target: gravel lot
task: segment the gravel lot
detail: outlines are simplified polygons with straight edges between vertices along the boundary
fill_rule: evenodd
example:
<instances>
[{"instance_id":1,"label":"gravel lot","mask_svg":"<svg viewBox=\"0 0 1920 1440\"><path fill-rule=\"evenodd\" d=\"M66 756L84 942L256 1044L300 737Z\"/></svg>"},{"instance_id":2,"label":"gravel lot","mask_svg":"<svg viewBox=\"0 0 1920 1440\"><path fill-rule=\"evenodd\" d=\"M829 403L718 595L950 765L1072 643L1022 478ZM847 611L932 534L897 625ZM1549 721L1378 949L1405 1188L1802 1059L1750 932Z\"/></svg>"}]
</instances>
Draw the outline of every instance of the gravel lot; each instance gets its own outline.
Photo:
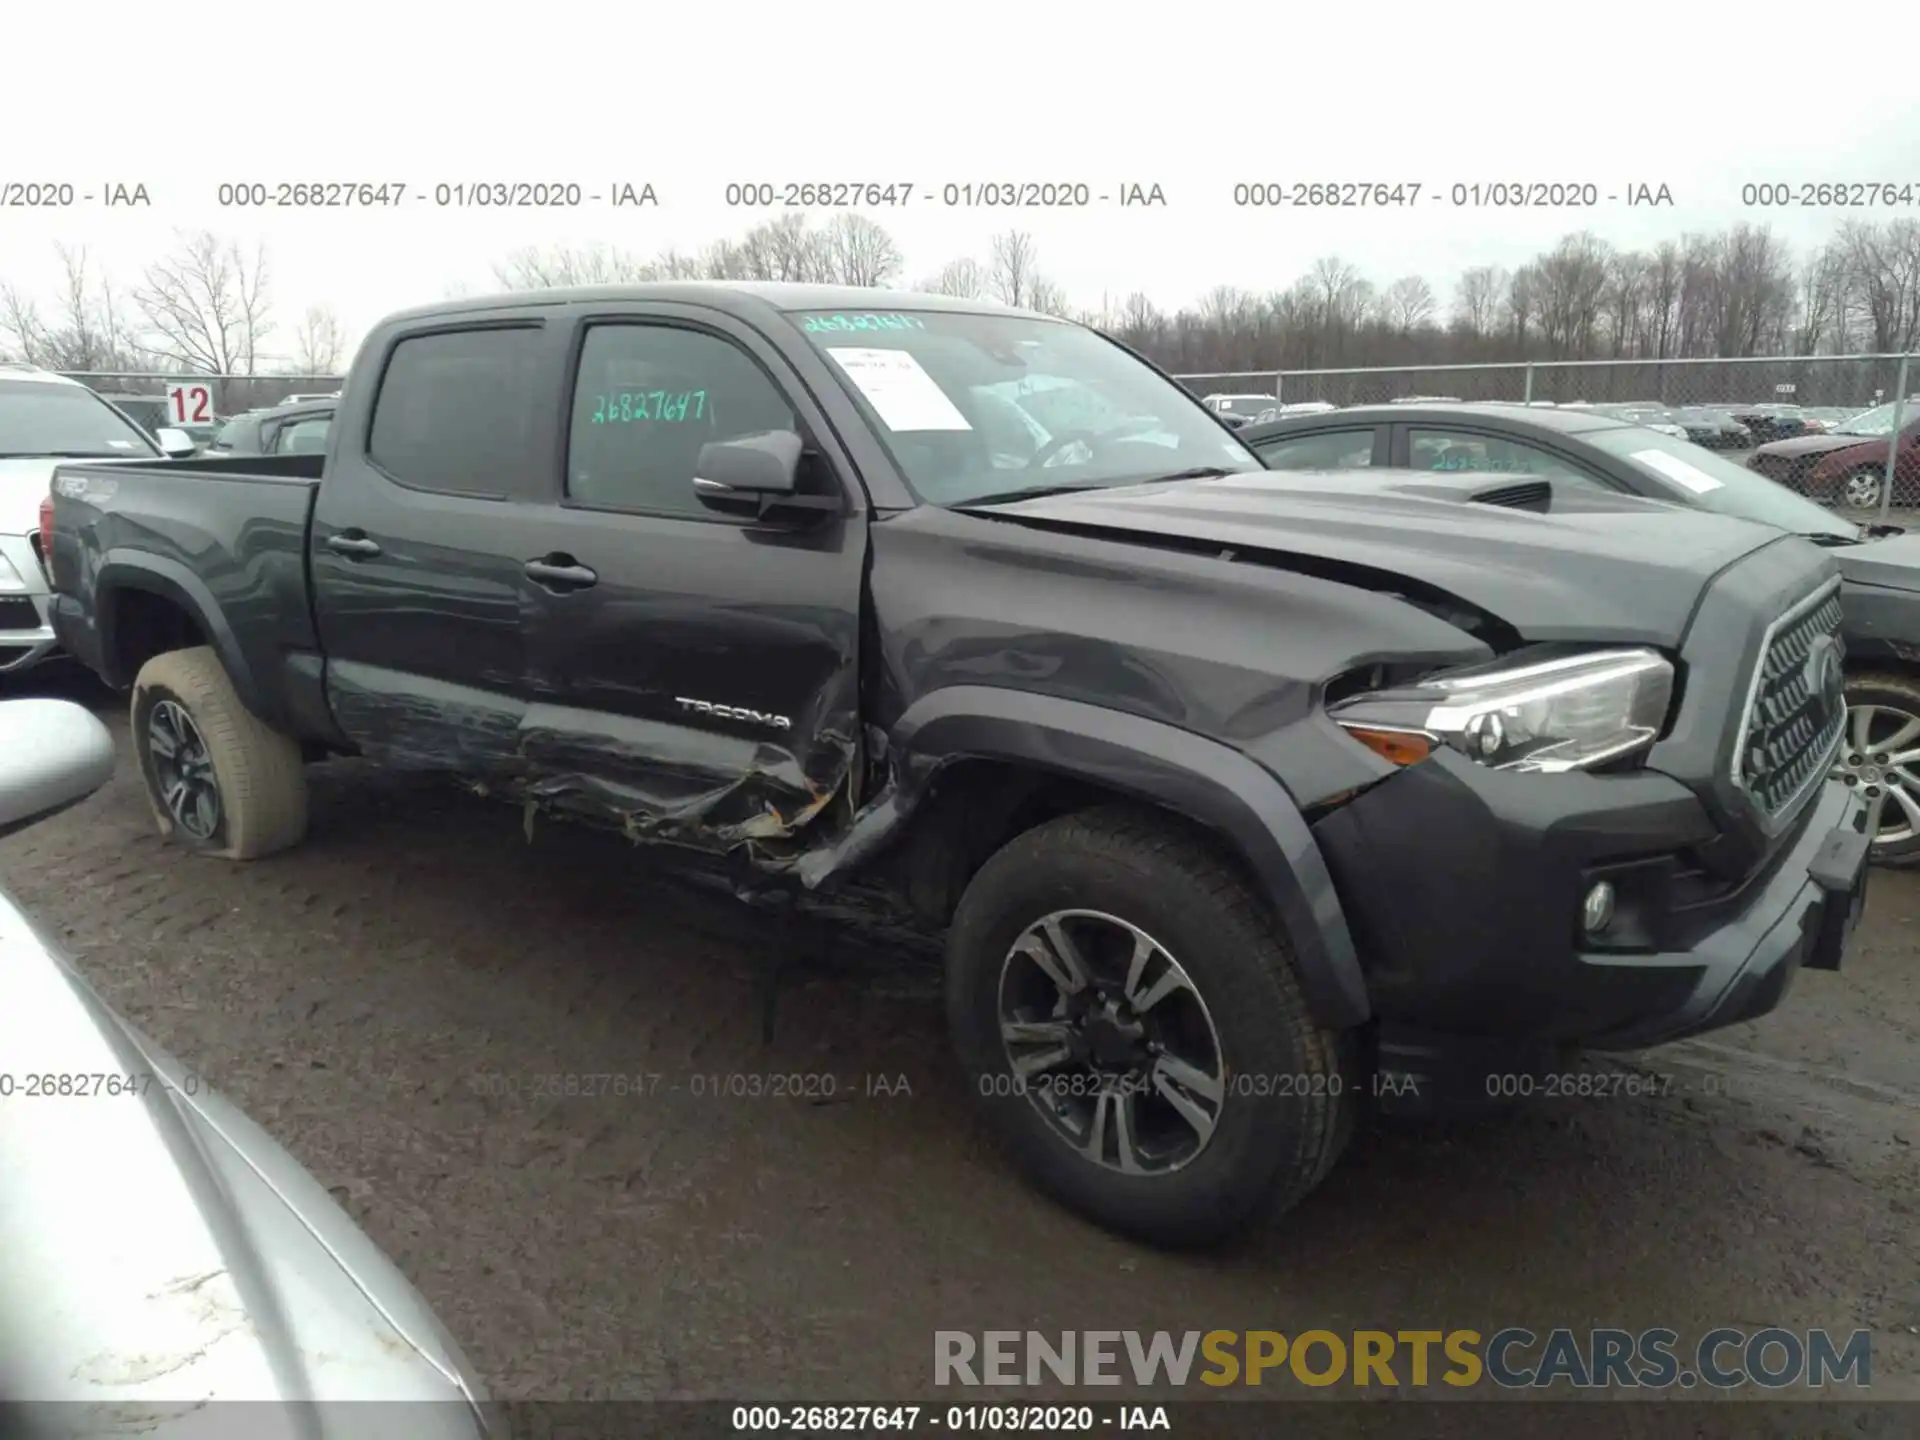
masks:
<instances>
[{"instance_id":1,"label":"gravel lot","mask_svg":"<svg viewBox=\"0 0 1920 1440\"><path fill-rule=\"evenodd\" d=\"M1840 975L1805 974L1769 1020L1633 1060L1674 1079L1668 1097L1542 1103L1494 1122L1367 1132L1326 1186L1277 1230L1220 1257L1166 1257L1103 1235L1033 1196L987 1149L948 1061L927 957L851 935L781 995L772 1045L760 1033L765 961L817 948L810 930L660 876L645 854L584 828L542 827L529 845L518 814L445 785L338 762L315 770L313 835L299 851L243 867L191 856L159 840L141 801L118 702L75 680L32 687L85 700L109 715L123 752L118 780L80 808L0 844L0 879L58 934L111 1003L238 1101L327 1183L427 1295L502 1398L925 1398L936 1328L1236 1328L1667 1325L1690 1337L1716 1325L1875 1328L1875 1394L1920 1397L1920 1263L1910 1242L1920 1195L1920 875L1876 873L1863 935ZM640 1076L637 1093L552 1099L513 1093L551 1074ZM813 1100L726 1095L731 1076L812 1076Z\"/></svg>"}]
</instances>

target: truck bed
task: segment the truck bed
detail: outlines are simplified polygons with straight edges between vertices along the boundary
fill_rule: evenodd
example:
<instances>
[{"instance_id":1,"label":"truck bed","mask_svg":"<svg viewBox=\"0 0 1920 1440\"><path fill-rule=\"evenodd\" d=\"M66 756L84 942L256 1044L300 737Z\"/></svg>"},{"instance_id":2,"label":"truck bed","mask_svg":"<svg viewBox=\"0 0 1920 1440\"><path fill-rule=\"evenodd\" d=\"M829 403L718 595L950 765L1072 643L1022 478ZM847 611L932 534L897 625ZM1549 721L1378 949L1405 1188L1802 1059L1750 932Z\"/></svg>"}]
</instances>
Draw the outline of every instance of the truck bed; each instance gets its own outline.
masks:
<instances>
[{"instance_id":1,"label":"truck bed","mask_svg":"<svg viewBox=\"0 0 1920 1440\"><path fill-rule=\"evenodd\" d=\"M318 643L309 593L307 542L324 456L223 457L192 464L164 460L60 465L52 477L54 520L51 554L54 629L64 647L119 686L132 683L111 665L113 631L123 616L94 614L92 598L124 578L134 589L172 600L198 619L205 641L221 651L237 674L280 676L294 656L316 654Z\"/></svg>"}]
</instances>

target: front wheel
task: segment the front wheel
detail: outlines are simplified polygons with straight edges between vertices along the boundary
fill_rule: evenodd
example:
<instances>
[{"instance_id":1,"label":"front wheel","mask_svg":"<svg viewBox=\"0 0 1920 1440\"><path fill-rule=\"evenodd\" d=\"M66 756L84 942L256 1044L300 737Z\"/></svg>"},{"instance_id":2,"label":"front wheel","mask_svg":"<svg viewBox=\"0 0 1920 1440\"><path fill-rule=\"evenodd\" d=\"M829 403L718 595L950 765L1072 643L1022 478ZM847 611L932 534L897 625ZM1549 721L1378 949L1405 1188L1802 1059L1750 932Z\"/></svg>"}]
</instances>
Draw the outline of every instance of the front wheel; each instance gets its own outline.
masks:
<instances>
[{"instance_id":1,"label":"front wheel","mask_svg":"<svg viewBox=\"0 0 1920 1440\"><path fill-rule=\"evenodd\" d=\"M1866 673L1850 677L1847 684L1847 732L1832 774L1862 795L1867 804L1872 861L1883 866L1902 867L1920 864L1920 684L1898 673Z\"/></svg>"},{"instance_id":2,"label":"front wheel","mask_svg":"<svg viewBox=\"0 0 1920 1440\"><path fill-rule=\"evenodd\" d=\"M1857 513L1878 513L1885 476L1879 467L1863 466L1852 470L1842 479L1838 491L1841 506L1846 510Z\"/></svg>"},{"instance_id":3,"label":"front wheel","mask_svg":"<svg viewBox=\"0 0 1920 1440\"><path fill-rule=\"evenodd\" d=\"M144 664L132 688L131 730L151 806L160 832L195 850L235 860L250 860L285 849L304 839L308 816L306 778L299 743L271 729L244 707L218 657L209 646L162 653Z\"/></svg>"},{"instance_id":4,"label":"front wheel","mask_svg":"<svg viewBox=\"0 0 1920 1440\"><path fill-rule=\"evenodd\" d=\"M1287 947L1265 907L1206 841L1152 815L1107 808L1064 817L1014 838L975 875L958 907L947 947L947 1007L954 1042L989 1128L1023 1171L1044 1191L1107 1227L1157 1244L1202 1245L1220 1241L1264 1214L1283 1213L1320 1182L1343 1150L1362 1096L1348 1038L1318 1027L1309 1015Z\"/></svg>"}]
</instances>

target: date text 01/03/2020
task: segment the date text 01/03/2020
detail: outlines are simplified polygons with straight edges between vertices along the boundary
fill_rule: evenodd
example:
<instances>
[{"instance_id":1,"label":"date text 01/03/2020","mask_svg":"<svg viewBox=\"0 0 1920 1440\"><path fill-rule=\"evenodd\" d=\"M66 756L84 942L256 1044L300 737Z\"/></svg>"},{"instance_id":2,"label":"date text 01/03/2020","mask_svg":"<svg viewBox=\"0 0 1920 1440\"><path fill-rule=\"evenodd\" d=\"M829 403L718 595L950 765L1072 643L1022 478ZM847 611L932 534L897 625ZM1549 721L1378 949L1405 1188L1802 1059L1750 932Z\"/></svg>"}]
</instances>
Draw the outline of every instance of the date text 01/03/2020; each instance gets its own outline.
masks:
<instances>
[{"instance_id":1,"label":"date text 01/03/2020","mask_svg":"<svg viewBox=\"0 0 1920 1440\"><path fill-rule=\"evenodd\" d=\"M364 210L431 209L577 209L592 206L615 208L657 208L661 201L656 187L649 181L620 179L584 183L561 179L535 180L477 179L419 184L388 180L312 179L292 181L236 181L217 185L214 202L222 208Z\"/></svg>"},{"instance_id":2,"label":"date text 01/03/2020","mask_svg":"<svg viewBox=\"0 0 1920 1440\"><path fill-rule=\"evenodd\" d=\"M1238 208L1288 209L1293 208L1415 209L1420 207L1582 209L1611 204L1639 207L1671 208L1675 203L1671 189L1666 183L1636 181L1605 184L1589 180L1545 181L1484 180L1443 184L1404 180L1265 180L1236 181L1231 189L1231 203Z\"/></svg>"},{"instance_id":3,"label":"date text 01/03/2020","mask_svg":"<svg viewBox=\"0 0 1920 1440\"><path fill-rule=\"evenodd\" d=\"M810 1404L783 1405L736 1405L731 1411L730 1428L735 1433L815 1434L854 1431L916 1433L991 1431L1083 1435L1105 1431L1171 1431L1172 1425L1165 1406L1133 1404L1104 1406L1072 1405L965 1404L942 1406L866 1404L836 1405Z\"/></svg>"},{"instance_id":4,"label":"date text 01/03/2020","mask_svg":"<svg viewBox=\"0 0 1920 1440\"><path fill-rule=\"evenodd\" d=\"M1102 206L1122 208L1165 208L1169 202L1163 185L1156 181L1134 180L1093 181L1074 179L1040 180L980 179L932 184L906 180L849 180L821 179L798 181L739 180L725 183L721 201L729 208L776 209L896 209L905 207L1012 209L1081 209Z\"/></svg>"}]
</instances>

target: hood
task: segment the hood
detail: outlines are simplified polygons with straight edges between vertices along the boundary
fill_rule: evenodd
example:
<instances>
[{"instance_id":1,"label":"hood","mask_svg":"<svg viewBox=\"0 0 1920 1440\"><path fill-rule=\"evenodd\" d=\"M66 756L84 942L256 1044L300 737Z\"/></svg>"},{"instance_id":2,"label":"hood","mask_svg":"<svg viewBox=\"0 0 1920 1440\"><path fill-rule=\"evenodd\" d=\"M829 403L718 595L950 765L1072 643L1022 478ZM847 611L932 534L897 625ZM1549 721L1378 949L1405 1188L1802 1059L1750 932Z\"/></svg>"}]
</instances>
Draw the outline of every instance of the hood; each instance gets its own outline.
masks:
<instances>
[{"instance_id":1,"label":"hood","mask_svg":"<svg viewBox=\"0 0 1920 1440\"><path fill-rule=\"evenodd\" d=\"M120 457L89 458L84 462L71 459L32 456L0 459L0 535L29 535L38 531L40 502L48 495L53 471L62 464L85 463L89 465L115 463ZM139 460L159 458L155 455L128 455L125 460Z\"/></svg>"},{"instance_id":2,"label":"hood","mask_svg":"<svg viewBox=\"0 0 1920 1440\"><path fill-rule=\"evenodd\" d=\"M1342 472L1256 472L1213 480L1115 488L1015 502L974 513L1137 543L1219 548L1246 562L1266 560L1389 591L1396 576L1445 592L1503 620L1526 640L1677 645L1706 584L1723 568L1770 543L1795 543L1770 526L1628 496L1559 486L1530 476L1359 470ZM1549 502L1548 511L1511 508L1523 490ZM1515 498L1502 505L1473 498L1504 493Z\"/></svg>"},{"instance_id":3,"label":"hood","mask_svg":"<svg viewBox=\"0 0 1920 1440\"><path fill-rule=\"evenodd\" d=\"M1859 544L1834 548L1832 552L1847 582L1920 593L1920 532L1909 532Z\"/></svg>"},{"instance_id":4,"label":"hood","mask_svg":"<svg viewBox=\"0 0 1920 1440\"><path fill-rule=\"evenodd\" d=\"M428 1437L476 1436L478 1392L462 1355L411 1286L292 1157L179 1064L114 1015L4 893L0 895L0 1046L11 1092L0 1098L0 1354L0 1393L13 1401L64 1401L37 1409L54 1433L173 1435L187 1433L207 1401L432 1401L430 1405L363 1407L328 1424L325 1408L270 1410L248 1429L261 1437L381 1433L380 1414ZM51 1079L55 1094L28 1094Z\"/></svg>"},{"instance_id":5,"label":"hood","mask_svg":"<svg viewBox=\"0 0 1920 1440\"><path fill-rule=\"evenodd\" d=\"M1883 443L1875 437L1829 434L1811 434L1761 445L1754 453L1758 455L1769 455L1787 457L1798 457L1832 452L1859 446L1873 446Z\"/></svg>"}]
</instances>

